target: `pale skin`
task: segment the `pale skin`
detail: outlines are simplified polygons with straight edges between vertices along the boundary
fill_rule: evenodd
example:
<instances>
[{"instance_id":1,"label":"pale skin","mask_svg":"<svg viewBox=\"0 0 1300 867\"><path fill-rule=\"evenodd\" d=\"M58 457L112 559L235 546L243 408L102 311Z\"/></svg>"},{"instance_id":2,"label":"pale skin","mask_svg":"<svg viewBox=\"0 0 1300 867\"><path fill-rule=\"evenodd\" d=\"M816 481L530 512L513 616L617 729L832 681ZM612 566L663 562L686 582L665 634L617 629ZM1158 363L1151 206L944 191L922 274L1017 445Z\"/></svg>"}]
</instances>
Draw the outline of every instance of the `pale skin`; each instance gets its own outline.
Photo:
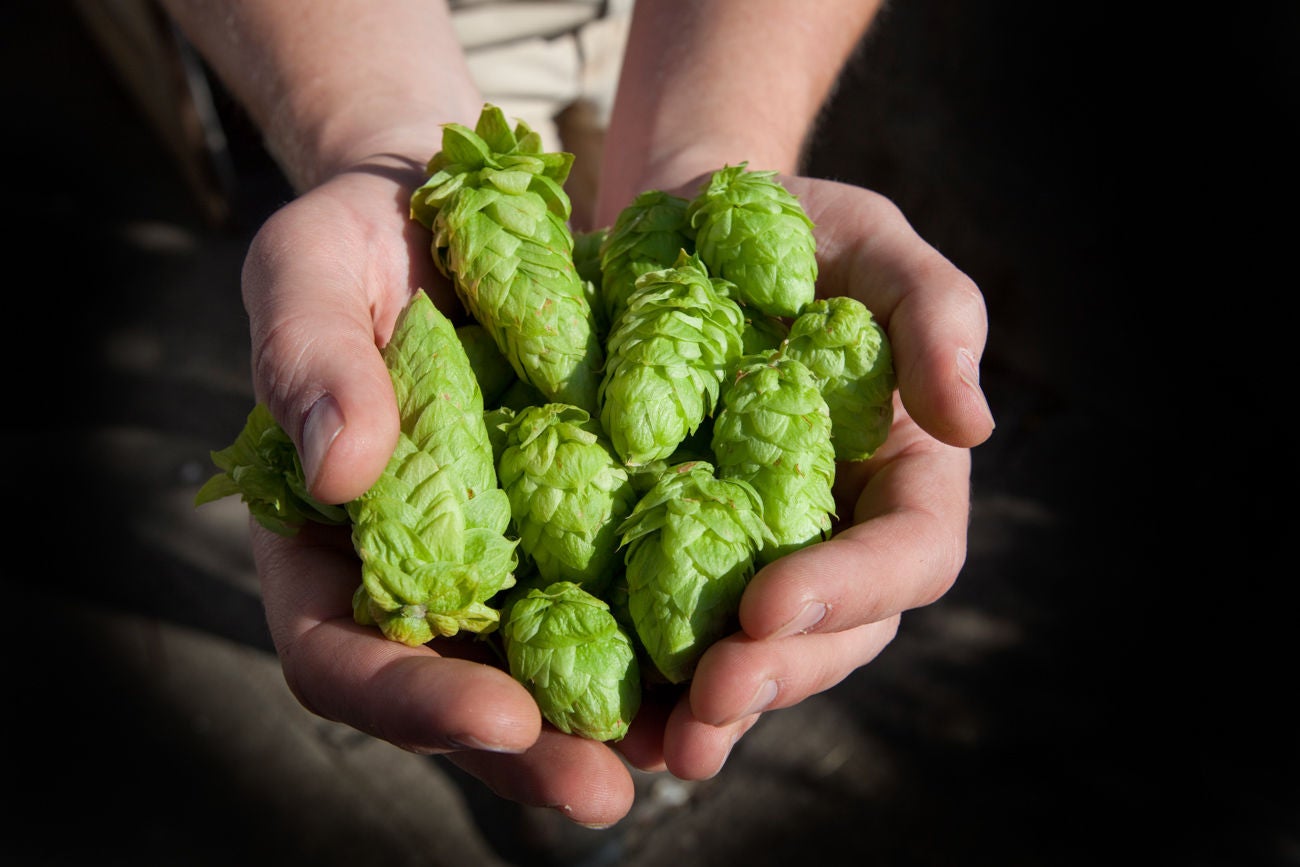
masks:
<instances>
[{"instance_id":1,"label":"pale skin","mask_svg":"<svg viewBox=\"0 0 1300 867\"><path fill-rule=\"evenodd\" d=\"M833 686L877 656L894 637L902 612L935 602L949 589L965 561L971 448L988 438L994 425L976 373L988 329L983 298L972 281L915 233L892 202L866 189L796 176L805 139L847 56L876 12L880 0L717 0L640 2L605 152L596 221L606 225L642 189L693 191L707 172L728 163L777 170L816 223L822 294L853 294L889 329L899 380L896 420L886 446L869 461L838 468L838 535L762 569L744 594L740 631L707 651L689 687L670 705L647 704L622 743L609 745L564 735L545 725L527 691L469 643L445 640L410 649L353 622L350 606L360 569L346 532L314 526L290 540L253 526L253 546L268 621L289 687L309 710L421 754L445 754L504 798L556 809L585 826L612 825L630 810L634 788L619 753L636 767L702 780L720 772L734 743L768 710L785 708ZM457 311L454 295L432 266L427 231L409 219L407 202L449 121L473 125L483 104L454 39L445 4L431 0L282 0L226 3L168 0L164 4L259 126L299 196L270 218L253 239L241 284L250 322L255 392L299 445L313 495L338 504L363 493L381 473L398 433L390 378L378 351L412 292L423 287L448 311Z\"/></svg>"}]
</instances>

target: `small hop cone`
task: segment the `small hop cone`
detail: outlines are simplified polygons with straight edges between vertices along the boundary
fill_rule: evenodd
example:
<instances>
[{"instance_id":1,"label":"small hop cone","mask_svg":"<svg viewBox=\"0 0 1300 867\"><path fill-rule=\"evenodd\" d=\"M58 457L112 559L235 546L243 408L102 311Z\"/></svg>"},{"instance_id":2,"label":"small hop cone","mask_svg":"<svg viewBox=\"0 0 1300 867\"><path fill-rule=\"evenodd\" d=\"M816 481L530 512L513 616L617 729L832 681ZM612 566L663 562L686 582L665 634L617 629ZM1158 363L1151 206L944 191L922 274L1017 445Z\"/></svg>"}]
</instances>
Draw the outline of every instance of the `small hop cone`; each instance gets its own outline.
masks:
<instances>
[{"instance_id":1,"label":"small hop cone","mask_svg":"<svg viewBox=\"0 0 1300 867\"><path fill-rule=\"evenodd\" d=\"M495 489L466 502L462 483L450 468L442 468L406 434L401 432L395 451L380 479L364 495L348 503L354 547L362 562L362 583L354 598L354 617L360 623L378 625L386 637L414 646L441 636L495 631L500 613L486 602L514 583L515 541L504 536L503 528L483 526L483 515L508 517L509 506L503 491Z\"/></svg>"},{"instance_id":2,"label":"small hop cone","mask_svg":"<svg viewBox=\"0 0 1300 867\"><path fill-rule=\"evenodd\" d=\"M784 353L803 362L815 376L830 411L836 459L846 461L864 460L872 456L886 439L893 420L893 396L896 380L888 337L870 311L859 301L845 295L813 301L792 324Z\"/></svg>"},{"instance_id":3,"label":"small hop cone","mask_svg":"<svg viewBox=\"0 0 1300 867\"><path fill-rule=\"evenodd\" d=\"M613 615L607 603L571 582L559 582L531 590L511 604L501 632L510 672L532 694L544 718L562 732L598 741L621 741L640 707L641 685L638 663L632 640Z\"/></svg>"},{"instance_id":4,"label":"small hop cone","mask_svg":"<svg viewBox=\"0 0 1300 867\"><path fill-rule=\"evenodd\" d=\"M566 581L578 584L591 593L601 595L618 567L618 527L630 512L637 498L626 469L621 465L595 420L581 409L561 404L549 404L524 409L503 425L504 445L498 464L500 483L509 497L520 544L544 582Z\"/></svg>"},{"instance_id":5,"label":"small hop cone","mask_svg":"<svg viewBox=\"0 0 1300 867\"><path fill-rule=\"evenodd\" d=\"M675 264L682 250L693 252L694 246L686 220L687 199L658 190L649 190L641 193L621 211L606 235L599 252L602 306L607 320L612 325L626 305L638 278L645 273L670 267Z\"/></svg>"},{"instance_id":6,"label":"small hop cone","mask_svg":"<svg viewBox=\"0 0 1300 867\"><path fill-rule=\"evenodd\" d=\"M742 480L753 486L763 502L765 521L776 539L761 550L759 560L764 564L830 535L835 506L832 491L835 469L829 410L812 373L803 363L774 350L746 358L721 394L721 407L714 422L712 444L720 478Z\"/></svg>"},{"instance_id":7,"label":"small hop cone","mask_svg":"<svg viewBox=\"0 0 1300 867\"><path fill-rule=\"evenodd\" d=\"M712 274L735 283L740 302L772 316L794 317L813 299L818 271L813 225L799 201L782 186L773 171L752 171L743 163L718 169L688 207L687 217L695 236L696 250Z\"/></svg>"},{"instance_id":8,"label":"small hop cone","mask_svg":"<svg viewBox=\"0 0 1300 867\"><path fill-rule=\"evenodd\" d=\"M484 407L499 406L500 397L519 379L513 368L497 346L495 340L482 325L476 322L470 322L456 327L456 334L463 347L478 384Z\"/></svg>"},{"instance_id":9,"label":"small hop cone","mask_svg":"<svg viewBox=\"0 0 1300 867\"><path fill-rule=\"evenodd\" d=\"M608 361L599 392L601 407L600 420L620 458L632 468L669 457L712 413L729 363L741 354L744 315L739 305L729 297L726 282L710 278L699 258L682 252L674 267L643 274L607 340Z\"/></svg>"},{"instance_id":10,"label":"small hop cone","mask_svg":"<svg viewBox=\"0 0 1300 867\"><path fill-rule=\"evenodd\" d=\"M681 683L691 678L700 657L709 646L736 628L739 600L755 570L757 551L773 537L763 521L763 506L755 489L743 480L716 478L713 465L703 461L680 465L663 473L654 487L643 496L621 529L625 547L627 610L641 645L657 670L668 682Z\"/></svg>"},{"instance_id":11,"label":"small hop cone","mask_svg":"<svg viewBox=\"0 0 1300 867\"><path fill-rule=\"evenodd\" d=\"M540 138L523 123L511 131L497 107L487 105L474 131L455 124L444 125L442 148L429 163L432 175L411 197L411 216L433 231L431 249L435 263L450 278L463 305L491 335L520 378L535 386L550 400L574 404L594 413L603 354L598 326L589 295L592 287L580 277L574 261L574 238L566 222L572 209L562 186L572 164L572 154L542 153Z\"/></svg>"},{"instance_id":12,"label":"small hop cone","mask_svg":"<svg viewBox=\"0 0 1300 867\"><path fill-rule=\"evenodd\" d=\"M321 503L309 494L299 456L292 441L263 404L256 404L247 417L244 427L231 445L224 449L211 452L211 459L220 471L212 476L199 490L195 499L196 507L233 495L239 495L254 519L264 527L280 535L293 537L308 521L334 525L348 523L345 507Z\"/></svg>"}]
</instances>

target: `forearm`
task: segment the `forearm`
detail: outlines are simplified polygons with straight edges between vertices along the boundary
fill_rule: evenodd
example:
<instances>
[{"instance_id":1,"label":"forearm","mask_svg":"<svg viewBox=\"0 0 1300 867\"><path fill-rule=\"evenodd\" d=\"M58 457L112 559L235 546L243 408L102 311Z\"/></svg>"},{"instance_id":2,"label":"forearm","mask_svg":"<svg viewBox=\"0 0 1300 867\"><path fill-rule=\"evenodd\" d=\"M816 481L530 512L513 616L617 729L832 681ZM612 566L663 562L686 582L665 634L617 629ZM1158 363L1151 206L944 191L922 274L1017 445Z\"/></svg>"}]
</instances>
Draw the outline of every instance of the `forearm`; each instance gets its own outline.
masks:
<instances>
[{"instance_id":1,"label":"forearm","mask_svg":"<svg viewBox=\"0 0 1300 867\"><path fill-rule=\"evenodd\" d=\"M599 217L607 222L646 185L668 178L681 182L728 162L749 161L751 168L795 172L809 132L844 65L879 8L879 0L648 0L637 4L603 158Z\"/></svg>"},{"instance_id":2,"label":"forearm","mask_svg":"<svg viewBox=\"0 0 1300 867\"><path fill-rule=\"evenodd\" d=\"M440 124L451 121L472 125L483 103L470 76L443 0L235 0L219 3L203 0L163 0L163 6L262 131L267 147L298 191L309 189L346 166L383 153L426 160L440 145Z\"/></svg>"}]
</instances>

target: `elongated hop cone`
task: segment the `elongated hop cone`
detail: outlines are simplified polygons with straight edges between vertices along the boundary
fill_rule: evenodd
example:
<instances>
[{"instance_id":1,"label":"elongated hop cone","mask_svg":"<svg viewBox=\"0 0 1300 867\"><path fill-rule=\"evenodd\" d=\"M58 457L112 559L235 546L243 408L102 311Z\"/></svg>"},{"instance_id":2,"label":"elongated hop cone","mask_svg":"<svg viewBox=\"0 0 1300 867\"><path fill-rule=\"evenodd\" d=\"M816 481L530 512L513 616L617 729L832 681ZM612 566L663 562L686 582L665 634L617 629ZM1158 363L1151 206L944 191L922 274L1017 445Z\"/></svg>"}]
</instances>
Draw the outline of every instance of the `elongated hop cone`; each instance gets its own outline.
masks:
<instances>
[{"instance_id":1,"label":"elongated hop cone","mask_svg":"<svg viewBox=\"0 0 1300 867\"><path fill-rule=\"evenodd\" d=\"M574 261L574 238L566 223L572 208L562 186L572 164L572 154L543 153L540 138L522 122L512 130L497 107L486 105L474 130L454 124L444 125L442 148L429 162L430 178L411 195L411 216L432 231L431 250L435 263L451 280L461 301L491 335L518 375L552 399L596 411L595 395L603 354L588 282L581 279Z\"/></svg>"},{"instance_id":2,"label":"elongated hop cone","mask_svg":"<svg viewBox=\"0 0 1300 867\"><path fill-rule=\"evenodd\" d=\"M696 250L712 274L735 283L740 301L748 306L771 315L793 317L813 299L818 271L813 225L799 201L783 187L773 171L752 171L743 163L718 169L688 207L687 216L695 236Z\"/></svg>"},{"instance_id":3,"label":"elongated hop cone","mask_svg":"<svg viewBox=\"0 0 1300 867\"><path fill-rule=\"evenodd\" d=\"M844 295L813 301L792 324L784 353L803 362L815 376L830 413L836 459L847 461L870 458L886 440L893 418L893 396L896 380L888 337L868 308L858 300Z\"/></svg>"},{"instance_id":4,"label":"elongated hop cone","mask_svg":"<svg viewBox=\"0 0 1300 867\"><path fill-rule=\"evenodd\" d=\"M362 584L354 600L354 615L359 622L377 624L387 637L412 645L461 632L481 633L496 630L500 613L486 602L514 583L516 542L506 536L499 515L510 516L506 493L495 487L466 500L463 485L452 468L442 468L404 432L383 474L365 494L348 504L354 547L362 562Z\"/></svg>"},{"instance_id":5,"label":"elongated hop cone","mask_svg":"<svg viewBox=\"0 0 1300 867\"><path fill-rule=\"evenodd\" d=\"M714 422L712 445L720 478L743 480L752 485L762 500L765 519L775 538L759 553L762 564L829 536L835 509L832 487L836 470L829 410L812 373L803 363L774 350L746 358L721 394L721 407Z\"/></svg>"},{"instance_id":6,"label":"elongated hop cone","mask_svg":"<svg viewBox=\"0 0 1300 867\"><path fill-rule=\"evenodd\" d=\"M449 206L440 213L434 243L444 242L456 292L476 320L489 332L520 378L532 384L550 400L576 405L594 413L603 353L597 326L584 282L578 275L572 259L572 238L562 218L549 210L539 196L486 187L461 190Z\"/></svg>"},{"instance_id":7,"label":"elongated hop cone","mask_svg":"<svg viewBox=\"0 0 1300 867\"><path fill-rule=\"evenodd\" d=\"M531 590L511 605L502 632L510 673L531 692L544 718L561 731L600 741L621 741L640 707L641 683L636 655L631 638L612 614L607 603L571 582L556 582L544 588Z\"/></svg>"},{"instance_id":8,"label":"elongated hop cone","mask_svg":"<svg viewBox=\"0 0 1300 867\"><path fill-rule=\"evenodd\" d=\"M501 486L508 494L521 548L531 559L543 581L570 581L599 596L621 566L617 552L620 542L617 529L630 512L637 497L627 474L596 421L580 408L553 403L525 408L502 426L505 440L498 466Z\"/></svg>"},{"instance_id":9,"label":"elongated hop cone","mask_svg":"<svg viewBox=\"0 0 1300 867\"><path fill-rule=\"evenodd\" d=\"M232 444L224 449L211 452L211 459L219 470L196 493L195 505L199 506L230 496L239 495L259 524L281 535L292 536L306 523L345 524L348 518L344 507L322 503L309 494L299 456L292 441L263 404L256 404L248 415L244 426Z\"/></svg>"},{"instance_id":10,"label":"elongated hop cone","mask_svg":"<svg viewBox=\"0 0 1300 867\"><path fill-rule=\"evenodd\" d=\"M606 234L599 252L599 261L602 278L600 295L607 322L612 326L625 306L641 274L674 266L682 251L694 252L694 244L686 219L687 199L657 190L650 190L641 193L620 212L613 225Z\"/></svg>"},{"instance_id":11,"label":"elongated hop cone","mask_svg":"<svg viewBox=\"0 0 1300 867\"><path fill-rule=\"evenodd\" d=\"M762 504L754 488L742 480L717 478L709 462L686 463L663 473L654 487L643 496L621 529L624 536L628 611L638 638L658 671L670 682L681 683L691 678L700 657L713 643L735 629L740 597L754 572L756 553L772 537L764 522Z\"/></svg>"},{"instance_id":12,"label":"elongated hop cone","mask_svg":"<svg viewBox=\"0 0 1300 867\"><path fill-rule=\"evenodd\" d=\"M600 420L621 460L633 467L667 458L713 411L729 362L740 354L744 315L739 305L729 297L725 282L711 279L698 257L682 253L673 267L643 274L607 340L607 365L600 387Z\"/></svg>"}]
</instances>

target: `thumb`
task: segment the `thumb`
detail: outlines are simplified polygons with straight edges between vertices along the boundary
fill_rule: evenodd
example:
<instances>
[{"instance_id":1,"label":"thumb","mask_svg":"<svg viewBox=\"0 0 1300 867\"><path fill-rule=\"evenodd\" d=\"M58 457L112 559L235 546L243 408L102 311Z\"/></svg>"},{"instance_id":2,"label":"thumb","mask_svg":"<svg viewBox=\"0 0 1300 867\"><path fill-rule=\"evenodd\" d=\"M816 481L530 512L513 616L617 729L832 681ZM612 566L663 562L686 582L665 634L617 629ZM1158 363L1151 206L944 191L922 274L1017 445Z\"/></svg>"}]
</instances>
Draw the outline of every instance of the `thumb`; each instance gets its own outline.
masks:
<instances>
[{"instance_id":1,"label":"thumb","mask_svg":"<svg viewBox=\"0 0 1300 867\"><path fill-rule=\"evenodd\" d=\"M364 493L379 478L396 444L399 430L398 412L391 379L377 342L375 317L384 305L371 303L365 287L354 277L356 270L342 266L339 250L305 249L303 244L275 243L282 230L270 220L251 246L242 277L246 308L249 314L255 391L297 446L311 495L324 503L344 503Z\"/></svg>"}]
</instances>

